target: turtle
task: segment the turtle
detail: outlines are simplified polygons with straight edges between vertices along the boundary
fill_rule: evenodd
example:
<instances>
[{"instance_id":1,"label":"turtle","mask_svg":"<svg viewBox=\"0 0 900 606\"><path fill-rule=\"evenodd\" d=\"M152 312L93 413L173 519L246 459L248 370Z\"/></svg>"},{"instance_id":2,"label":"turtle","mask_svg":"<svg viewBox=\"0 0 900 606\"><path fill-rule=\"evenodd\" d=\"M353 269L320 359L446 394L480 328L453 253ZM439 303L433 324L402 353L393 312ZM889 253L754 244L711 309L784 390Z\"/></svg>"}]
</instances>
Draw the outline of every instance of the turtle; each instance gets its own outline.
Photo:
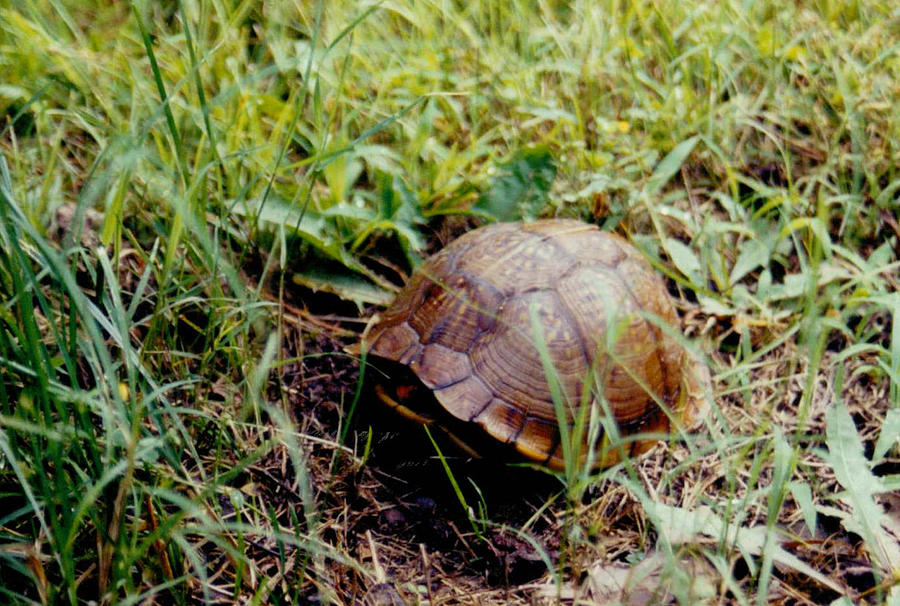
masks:
<instances>
[{"instance_id":1,"label":"turtle","mask_svg":"<svg viewBox=\"0 0 900 606\"><path fill-rule=\"evenodd\" d=\"M518 457L559 471L573 455L599 469L645 452L675 427L683 429L695 425L707 413L710 378L708 367L683 345L684 339L678 338L678 315L663 280L636 248L619 236L574 219L548 219L525 223L494 223L467 232L421 263L384 313L378 314L364 333L361 345L367 355L409 368L421 388L417 391L406 385L375 388L381 399L410 419L443 428L467 453L480 456L479 444L507 445ZM603 432L612 426L595 422L603 415L615 421L615 432ZM596 411L593 432L588 431L591 410Z\"/></svg>"}]
</instances>

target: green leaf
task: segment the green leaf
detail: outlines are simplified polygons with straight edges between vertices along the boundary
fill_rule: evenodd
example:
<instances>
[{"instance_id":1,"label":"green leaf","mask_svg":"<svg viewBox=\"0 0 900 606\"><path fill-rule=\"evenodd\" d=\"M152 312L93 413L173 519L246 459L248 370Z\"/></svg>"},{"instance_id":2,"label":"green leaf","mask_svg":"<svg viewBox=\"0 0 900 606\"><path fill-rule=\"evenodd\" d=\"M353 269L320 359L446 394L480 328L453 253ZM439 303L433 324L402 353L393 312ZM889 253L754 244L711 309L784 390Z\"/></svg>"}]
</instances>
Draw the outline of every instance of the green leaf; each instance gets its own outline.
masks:
<instances>
[{"instance_id":1,"label":"green leaf","mask_svg":"<svg viewBox=\"0 0 900 606\"><path fill-rule=\"evenodd\" d=\"M289 205L283 201L272 196L260 209L258 204L250 203L246 206L236 204L233 212L252 216L256 212L258 221L282 228L288 233L294 234L324 256L338 262L342 266L367 278L373 283L389 288L389 284L380 276L368 268L348 252L334 225L334 216L357 219L357 215L368 217L372 215L363 210L352 212L350 206L340 205L322 214L303 210ZM368 301L368 297L358 300Z\"/></svg>"},{"instance_id":2,"label":"green leaf","mask_svg":"<svg viewBox=\"0 0 900 606\"><path fill-rule=\"evenodd\" d=\"M730 279L731 286L735 284L752 271L759 267L764 266L769 262L771 255L769 248L764 242L754 238L742 241L739 247L740 252L731 272Z\"/></svg>"},{"instance_id":3,"label":"green leaf","mask_svg":"<svg viewBox=\"0 0 900 606\"><path fill-rule=\"evenodd\" d=\"M805 482L794 481L789 485L790 491L802 514L805 522L811 534L815 533L817 513L810 486Z\"/></svg>"},{"instance_id":4,"label":"green leaf","mask_svg":"<svg viewBox=\"0 0 900 606\"><path fill-rule=\"evenodd\" d=\"M271 196L266 203L257 209L248 209L247 214L257 213L257 218L260 222L269 223L275 226L283 226L289 233L293 233L327 256L343 263L349 267L356 262L347 254L340 240L334 236L333 231L328 221L319 214L309 210L305 211L282 202ZM243 213L244 209L239 205L235 205L235 213Z\"/></svg>"},{"instance_id":5,"label":"green leaf","mask_svg":"<svg viewBox=\"0 0 900 606\"><path fill-rule=\"evenodd\" d=\"M886 490L880 479L873 474L865 457L862 444L853 421L846 407L839 403L826 410L826 444L828 448L827 460L831 466L836 478L848 493L848 501L852 509L849 517L843 519L842 523L846 529L859 535L864 539L866 548L883 573L891 574L900 569L900 547L884 528L885 515L880 505L875 501L874 496Z\"/></svg>"},{"instance_id":6,"label":"green leaf","mask_svg":"<svg viewBox=\"0 0 900 606\"><path fill-rule=\"evenodd\" d=\"M817 218L805 217L800 217L792 220L784 227L779 235L779 238L784 238L790 234L803 228L808 228L819 240L827 256L831 256L832 243L827 228L821 220Z\"/></svg>"},{"instance_id":7,"label":"green leaf","mask_svg":"<svg viewBox=\"0 0 900 606\"><path fill-rule=\"evenodd\" d=\"M325 165L322 171L323 176L331 194L330 203L335 204L346 201L350 191L364 169L363 163L357 159L353 151L336 155L333 160ZM334 145L334 148L346 147L345 141Z\"/></svg>"},{"instance_id":8,"label":"green leaf","mask_svg":"<svg viewBox=\"0 0 900 606\"><path fill-rule=\"evenodd\" d=\"M695 510L689 510L644 500L643 504L661 537L671 545L687 544L696 541L699 535L710 537L728 545L735 545L750 564L750 556L760 556L764 549L769 550L772 561L805 575L838 593L844 592L839 585L782 547L777 540L777 536L768 537L771 531L764 526L742 527L729 524L707 507L700 507Z\"/></svg>"},{"instance_id":9,"label":"green leaf","mask_svg":"<svg viewBox=\"0 0 900 606\"><path fill-rule=\"evenodd\" d=\"M547 146L538 146L518 150L510 161L501 167L501 173L492 180L487 191L483 193L475 205L475 209L482 211L500 221L510 221L535 218L547 201L549 192L556 175L556 167L555 162Z\"/></svg>"},{"instance_id":10,"label":"green leaf","mask_svg":"<svg viewBox=\"0 0 900 606\"><path fill-rule=\"evenodd\" d=\"M854 497L860 499L862 505L868 506L865 502L871 500L871 495L885 490L880 480L871 472L855 425L846 407L839 403L827 409L825 413L826 425L826 444L828 448L828 459L839 483ZM874 514L876 519L881 513L877 506L870 514ZM870 505L875 506L873 500Z\"/></svg>"},{"instance_id":11,"label":"green leaf","mask_svg":"<svg viewBox=\"0 0 900 606\"><path fill-rule=\"evenodd\" d=\"M426 223L421 211L421 205L416 193L411 190L402 179L396 178L389 173L379 173L377 178L379 207L378 220L369 224L357 238L360 243L373 229L386 230L395 232L411 266L415 267L420 261L419 253L425 246L424 240L416 226Z\"/></svg>"},{"instance_id":12,"label":"green leaf","mask_svg":"<svg viewBox=\"0 0 900 606\"><path fill-rule=\"evenodd\" d=\"M644 188L645 193L651 196L657 194L680 169L684 162L693 150L699 140L699 136L696 135L675 146L657 165L649 178Z\"/></svg>"},{"instance_id":13,"label":"green leaf","mask_svg":"<svg viewBox=\"0 0 900 606\"><path fill-rule=\"evenodd\" d=\"M900 409L894 408L888 411L882 424L880 433L873 452L873 461L877 461L883 458L891 447L900 442Z\"/></svg>"},{"instance_id":14,"label":"green leaf","mask_svg":"<svg viewBox=\"0 0 900 606\"><path fill-rule=\"evenodd\" d=\"M774 461L773 462L772 479L769 486L768 505L768 513L769 519L777 519L778 512L782 507L789 477L793 469L794 459L794 451L781 432L776 428L773 438Z\"/></svg>"},{"instance_id":15,"label":"green leaf","mask_svg":"<svg viewBox=\"0 0 900 606\"><path fill-rule=\"evenodd\" d=\"M667 238L663 244L666 251L678 270L684 275L689 278L692 283L696 285L701 285L705 284L701 263L692 249L677 239L671 238Z\"/></svg>"},{"instance_id":16,"label":"green leaf","mask_svg":"<svg viewBox=\"0 0 900 606\"><path fill-rule=\"evenodd\" d=\"M327 271L315 266L307 266L293 272L291 278L294 283L307 287L314 291L319 291L334 294L346 300L361 303L380 305L387 305L394 297L393 293L354 273L331 270Z\"/></svg>"},{"instance_id":17,"label":"green leaf","mask_svg":"<svg viewBox=\"0 0 900 606\"><path fill-rule=\"evenodd\" d=\"M808 285L809 279L806 274L788 274L784 276L783 284L771 284L767 289L767 295L766 300L771 301L797 298L803 295Z\"/></svg>"}]
</instances>

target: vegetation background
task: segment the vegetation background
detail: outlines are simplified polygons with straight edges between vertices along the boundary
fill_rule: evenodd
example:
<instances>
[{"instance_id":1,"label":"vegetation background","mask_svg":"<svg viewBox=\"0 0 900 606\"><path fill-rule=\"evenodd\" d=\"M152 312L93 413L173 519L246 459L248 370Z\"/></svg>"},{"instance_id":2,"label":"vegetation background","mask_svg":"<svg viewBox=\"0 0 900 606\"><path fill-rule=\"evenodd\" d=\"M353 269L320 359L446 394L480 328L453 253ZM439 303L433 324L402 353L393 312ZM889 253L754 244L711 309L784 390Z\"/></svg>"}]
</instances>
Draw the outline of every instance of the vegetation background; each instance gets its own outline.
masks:
<instances>
[{"instance_id":1,"label":"vegetation background","mask_svg":"<svg viewBox=\"0 0 900 606\"><path fill-rule=\"evenodd\" d=\"M659 2L651 0L202 1L0 0L0 602L20 604L353 603L681 603L900 604L900 460L899 193L900 9L890 0ZM525 517L462 490L421 494L389 477L370 456L372 431L346 424L354 405L366 406L355 360L342 351L424 254L479 221L578 216L626 236L666 275L692 341L716 375L713 412L701 433L662 445L645 458L600 473L574 469L543 495L520 495Z\"/></svg>"}]
</instances>

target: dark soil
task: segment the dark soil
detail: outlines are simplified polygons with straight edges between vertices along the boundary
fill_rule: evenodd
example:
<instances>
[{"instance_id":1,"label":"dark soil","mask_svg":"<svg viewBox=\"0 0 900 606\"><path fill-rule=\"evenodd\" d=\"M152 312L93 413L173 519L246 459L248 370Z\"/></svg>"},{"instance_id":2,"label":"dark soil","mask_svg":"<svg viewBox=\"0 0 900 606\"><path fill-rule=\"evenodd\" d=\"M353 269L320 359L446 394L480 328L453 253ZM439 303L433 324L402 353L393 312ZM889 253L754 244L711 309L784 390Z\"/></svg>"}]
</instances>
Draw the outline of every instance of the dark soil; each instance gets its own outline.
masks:
<instances>
[{"instance_id":1,"label":"dark soil","mask_svg":"<svg viewBox=\"0 0 900 606\"><path fill-rule=\"evenodd\" d=\"M338 450L339 431L359 385L358 360L344 353L344 347L354 341L318 333L304 334L302 362L285 369L282 380L303 432L324 440L310 452L316 485L316 502L322 516L334 512L340 527L335 537L355 560L370 561L376 558L386 577L375 583L348 575L346 589L349 604L369 591L381 592L383 583L393 584L406 601L411 587L421 593L423 579L433 579L424 591L446 593L447 579L453 579L454 588L508 591L542 577L547 571L545 560L556 561L559 550L559 534L553 506L550 513L538 513L548 500L556 501L562 486L557 478L541 470L483 459L474 460L443 441L442 452L472 517L467 511L423 427L395 413L377 399L370 385L363 385L343 448ZM295 357L299 352L292 349L285 357ZM534 516L526 531L518 531Z\"/></svg>"}]
</instances>

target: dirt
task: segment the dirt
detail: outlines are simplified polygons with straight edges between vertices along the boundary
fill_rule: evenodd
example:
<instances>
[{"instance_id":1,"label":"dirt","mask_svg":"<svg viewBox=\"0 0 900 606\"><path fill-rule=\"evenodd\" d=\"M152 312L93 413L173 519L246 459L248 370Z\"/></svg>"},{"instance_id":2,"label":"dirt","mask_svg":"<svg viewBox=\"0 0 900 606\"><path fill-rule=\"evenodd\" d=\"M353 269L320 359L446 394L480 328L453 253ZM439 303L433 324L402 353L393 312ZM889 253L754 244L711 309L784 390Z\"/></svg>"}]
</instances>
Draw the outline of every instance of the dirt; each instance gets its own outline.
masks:
<instances>
[{"instance_id":1,"label":"dirt","mask_svg":"<svg viewBox=\"0 0 900 606\"><path fill-rule=\"evenodd\" d=\"M338 448L339 428L358 386L358 362L342 350L355 340L318 332L304 335L302 362L285 369L282 379L303 433L318 439L309 452L318 512L323 520L331 519L331 540L351 558L383 571L383 578L371 578L337 565L333 580L343 591L342 602L354 604L371 592L375 603L382 603L385 584L392 586L405 603L434 597L447 605L474 593L503 594L503 602L515 598L513 588L535 581L547 572L542 556L555 560L560 550L555 512L539 513L548 499L554 500L562 487L556 478L541 471L470 458L448 450L446 460L467 504L476 512L486 504L490 524L473 524L423 429L389 410L376 398L368 385L363 389L343 448ZM294 341L285 357L295 356L299 341ZM518 530L536 516L524 532ZM369 442L366 461L361 460Z\"/></svg>"}]
</instances>

